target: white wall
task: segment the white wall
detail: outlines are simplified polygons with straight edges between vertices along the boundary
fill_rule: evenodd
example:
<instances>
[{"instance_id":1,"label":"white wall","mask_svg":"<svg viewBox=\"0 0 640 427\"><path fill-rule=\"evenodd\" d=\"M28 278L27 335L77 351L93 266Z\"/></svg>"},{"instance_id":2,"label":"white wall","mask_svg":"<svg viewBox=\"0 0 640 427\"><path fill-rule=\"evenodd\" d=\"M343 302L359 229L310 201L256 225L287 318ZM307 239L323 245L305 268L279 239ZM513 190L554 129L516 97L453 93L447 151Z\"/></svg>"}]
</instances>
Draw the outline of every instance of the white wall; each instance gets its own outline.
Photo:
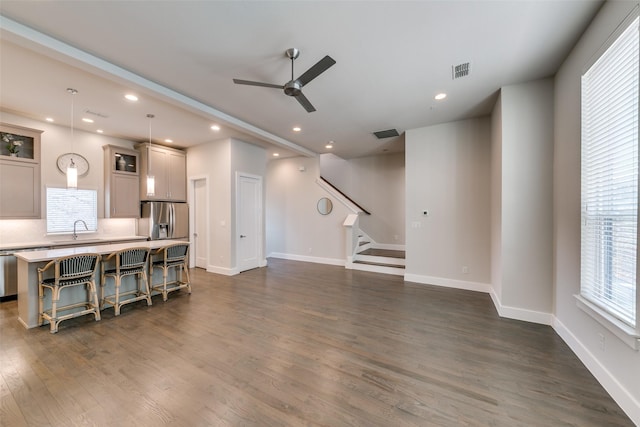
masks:
<instances>
[{"instance_id":1,"label":"white wall","mask_svg":"<svg viewBox=\"0 0 640 427\"><path fill-rule=\"evenodd\" d=\"M490 254L491 250L491 201L490 169L491 165L491 123L489 117L449 123L407 131L405 140L406 160L406 270L405 279L409 281L451 286L488 292L490 288L491 270ZM428 216L423 215L424 210L430 211ZM467 267L467 273L463 273L463 267Z\"/></svg>"},{"instance_id":2,"label":"white wall","mask_svg":"<svg viewBox=\"0 0 640 427\"><path fill-rule=\"evenodd\" d=\"M267 250L268 256L339 265L345 265L345 231L342 223L350 211L338 202L315 182L319 175L319 159L313 158L296 157L270 161L267 168L266 191L266 216ZM333 200L333 211L328 215L320 215L317 210L317 202L322 196ZM304 167L304 171L299 171L300 167Z\"/></svg>"},{"instance_id":3,"label":"white wall","mask_svg":"<svg viewBox=\"0 0 640 427\"><path fill-rule=\"evenodd\" d=\"M231 218L233 218L231 225L231 263L234 267L237 265L236 258L236 227L237 222L236 201L237 182L236 181L237 173L243 173L252 175L262 177L263 186L262 191L262 228L263 232L261 252L262 258L265 258L266 249L265 236L264 232L265 228L265 180L267 160L267 153L265 149L254 145L237 140L231 138L231 159L230 176L231 188L230 192L231 196Z\"/></svg>"},{"instance_id":4,"label":"white wall","mask_svg":"<svg viewBox=\"0 0 640 427\"><path fill-rule=\"evenodd\" d=\"M188 149L187 162L187 169L188 177L207 177L209 185L209 235L207 235L209 252L206 270L223 274L230 274L232 267L231 244L231 226L232 222L231 207L231 176L230 172L231 154L230 140L226 139L196 146Z\"/></svg>"},{"instance_id":5,"label":"white wall","mask_svg":"<svg viewBox=\"0 0 640 427\"><path fill-rule=\"evenodd\" d=\"M600 382L627 413L636 424L640 425L640 352L633 350L584 312L577 307L574 295L579 294L580 284L580 127L580 78L584 66L638 3L627 1L612 1L605 4L559 70L555 78L554 123L555 154L554 163L554 254L555 321L554 327ZM604 351L599 344L599 334L605 337Z\"/></svg>"},{"instance_id":6,"label":"white wall","mask_svg":"<svg viewBox=\"0 0 640 427\"><path fill-rule=\"evenodd\" d=\"M495 295L499 301L502 299L502 180L502 108L501 93L499 95L491 115L491 282L493 289Z\"/></svg>"},{"instance_id":7,"label":"white wall","mask_svg":"<svg viewBox=\"0 0 640 427\"><path fill-rule=\"evenodd\" d=\"M404 153L389 154L363 157L349 160L352 177L351 182L354 199L372 214L370 215L360 215L360 228L378 243L405 245L405 158Z\"/></svg>"},{"instance_id":8,"label":"white wall","mask_svg":"<svg viewBox=\"0 0 640 427\"><path fill-rule=\"evenodd\" d=\"M377 243L400 245L405 245L405 158L404 153L383 154L346 160L330 153L320 155L321 175L364 208L372 215L360 215L360 228Z\"/></svg>"},{"instance_id":9,"label":"white wall","mask_svg":"<svg viewBox=\"0 0 640 427\"><path fill-rule=\"evenodd\" d=\"M72 146L70 128L27 118L6 112L0 112L0 120L4 123L26 127L43 131L41 135L41 220L0 220L0 241L4 244L14 243L45 242L52 239L60 240L59 236L55 238L46 236L46 186L66 187L66 176L58 170L56 161L59 155L72 151L80 154L88 160L90 167L88 174L84 177L79 177L78 184L80 188L93 189L98 190L98 208L99 228L98 235L115 237L120 236L130 236L136 234L137 221L133 219L104 219L104 166L102 146L107 144L116 145L132 149L134 142L74 129L74 137Z\"/></svg>"},{"instance_id":10,"label":"white wall","mask_svg":"<svg viewBox=\"0 0 640 427\"><path fill-rule=\"evenodd\" d=\"M209 249L207 271L228 275L237 274L235 245L236 210L235 206L236 172L243 172L259 176L264 176L266 172L266 152L263 148L234 139L224 139L194 146L188 149L187 164L188 177L208 178L209 187L209 235L207 236Z\"/></svg>"},{"instance_id":11,"label":"white wall","mask_svg":"<svg viewBox=\"0 0 640 427\"><path fill-rule=\"evenodd\" d=\"M492 129L500 134L493 136L493 149L500 151L492 155L494 161L492 173L494 180L501 174L500 182L494 182L494 191L499 190L501 195L494 195L494 218L491 224L500 227L499 235L500 241L492 243L495 250L499 245L500 250L493 253L500 258L493 261L494 268L500 267L498 271L493 270L493 278L499 282L499 290L497 306L500 314L508 317L548 324L551 324L552 300L552 201L553 129L553 79L544 79L532 82L503 87L501 91L499 110L494 110L500 117L493 120L494 125L500 123L501 129ZM500 200L499 207L496 200L499 196Z\"/></svg>"}]
</instances>

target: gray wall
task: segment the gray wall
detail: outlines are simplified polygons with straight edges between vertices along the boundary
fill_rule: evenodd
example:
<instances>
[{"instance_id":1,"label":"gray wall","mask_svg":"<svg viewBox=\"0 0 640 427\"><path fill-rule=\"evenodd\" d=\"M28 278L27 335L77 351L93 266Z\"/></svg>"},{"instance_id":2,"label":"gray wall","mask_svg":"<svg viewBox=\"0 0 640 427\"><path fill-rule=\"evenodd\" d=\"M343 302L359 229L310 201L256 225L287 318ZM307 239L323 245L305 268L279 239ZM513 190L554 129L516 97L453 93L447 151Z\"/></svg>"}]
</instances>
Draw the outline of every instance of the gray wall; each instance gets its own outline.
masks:
<instances>
[{"instance_id":1,"label":"gray wall","mask_svg":"<svg viewBox=\"0 0 640 427\"><path fill-rule=\"evenodd\" d=\"M342 225L347 215L352 212L338 202L315 182L319 175L319 160L314 158L297 157L270 161L267 168L266 191L267 196L266 213L267 255L271 256L290 259L340 265L345 264L345 231ZM316 206L320 197L329 197L333 202L333 211L328 215L319 215ZM302 166L305 171L299 171Z\"/></svg>"},{"instance_id":2,"label":"gray wall","mask_svg":"<svg viewBox=\"0 0 640 427\"><path fill-rule=\"evenodd\" d=\"M494 285L494 298L501 314L513 318L550 324L552 308L552 200L553 128L553 79L544 79L528 83L502 87L499 101L494 109L492 121L492 228L493 238L500 241L492 241L492 281Z\"/></svg>"},{"instance_id":3,"label":"gray wall","mask_svg":"<svg viewBox=\"0 0 640 427\"><path fill-rule=\"evenodd\" d=\"M559 70L555 77L554 124L555 153L554 162L554 250L555 328L600 382L639 426L640 424L640 352L635 351L577 306L574 295L579 294L580 288L580 141L581 134L580 117L580 79L584 66L638 3L625 1L606 2L603 7ZM604 349L600 345L600 334L604 339Z\"/></svg>"},{"instance_id":4,"label":"gray wall","mask_svg":"<svg viewBox=\"0 0 640 427\"><path fill-rule=\"evenodd\" d=\"M329 153L320 155L320 168L321 175L372 214L370 215L360 215L360 228L377 243L392 245L405 245L405 153L396 153L362 157L346 160Z\"/></svg>"},{"instance_id":5,"label":"gray wall","mask_svg":"<svg viewBox=\"0 0 640 427\"><path fill-rule=\"evenodd\" d=\"M478 290L489 292L491 275L490 257L491 249L491 202L490 170L491 164L491 123L488 117L449 123L407 131L405 140L406 158L406 280ZM428 216L423 215L424 210L430 211Z\"/></svg>"}]
</instances>

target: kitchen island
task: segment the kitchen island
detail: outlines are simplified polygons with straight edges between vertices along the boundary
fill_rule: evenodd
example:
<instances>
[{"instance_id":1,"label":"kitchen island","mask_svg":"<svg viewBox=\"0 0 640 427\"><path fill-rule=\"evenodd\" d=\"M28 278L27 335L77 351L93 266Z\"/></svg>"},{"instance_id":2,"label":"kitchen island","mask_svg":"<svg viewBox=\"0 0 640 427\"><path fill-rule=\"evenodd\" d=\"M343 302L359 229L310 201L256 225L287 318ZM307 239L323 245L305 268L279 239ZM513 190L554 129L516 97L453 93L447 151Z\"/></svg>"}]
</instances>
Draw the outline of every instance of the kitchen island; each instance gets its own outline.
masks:
<instances>
[{"instance_id":1,"label":"kitchen island","mask_svg":"<svg viewBox=\"0 0 640 427\"><path fill-rule=\"evenodd\" d=\"M125 249L136 247L145 247L153 250L167 245L185 242L180 240L156 240L152 241L133 242L102 245L90 245L38 251L18 252L14 254L17 258L18 268L17 276L18 282L18 321L27 328L33 328L38 326L38 276L37 269L55 258L86 253L95 253L106 255ZM62 293L60 302L62 304L82 296L83 289L68 289L66 294ZM162 279L160 273L156 275L154 282L149 276L150 284ZM100 276L99 271L96 275L96 286L100 289ZM50 295L46 301L45 306L50 305Z\"/></svg>"}]
</instances>

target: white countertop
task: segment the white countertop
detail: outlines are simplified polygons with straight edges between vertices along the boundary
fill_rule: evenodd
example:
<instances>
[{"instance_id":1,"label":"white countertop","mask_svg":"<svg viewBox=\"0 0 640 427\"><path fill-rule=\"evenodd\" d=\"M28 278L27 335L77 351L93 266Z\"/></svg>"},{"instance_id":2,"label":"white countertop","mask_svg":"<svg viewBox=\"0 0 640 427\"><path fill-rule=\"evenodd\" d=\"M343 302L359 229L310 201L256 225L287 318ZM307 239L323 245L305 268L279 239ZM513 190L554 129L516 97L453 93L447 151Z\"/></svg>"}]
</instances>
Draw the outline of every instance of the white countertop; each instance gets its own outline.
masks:
<instances>
[{"instance_id":1,"label":"white countertop","mask_svg":"<svg viewBox=\"0 0 640 427\"><path fill-rule=\"evenodd\" d=\"M126 236L110 237L102 235L104 237L86 238L80 238L77 240L72 240L71 237L61 237L60 240L51 241L25 242L21 242L5 244L0 244L0 251L8 251L15 250L15 251L31 249L31 248L50 247L63 246L78 245L83 246L100 244L110 242L129 241L138 240L143 241L147 239L147 237L141 236Z\"/></svg>"},{"instance_id":2,"label":"white countertop","mask_svg":"<svg viewBox=\"0 0 640 427\"><path fill-rule=\"evenodd\" d=\"M153 241L146 241L122 243L80 246L64 248L35 251L17 252L13 254L18 258L28 262L39 262L51 260L55 258L86 253L92 253L107 254L134 247L144 247L152 249L156 249L168 245L176 243L185 243L185 241L177 240L155 240Z\"/></svg>"}]
</instances>

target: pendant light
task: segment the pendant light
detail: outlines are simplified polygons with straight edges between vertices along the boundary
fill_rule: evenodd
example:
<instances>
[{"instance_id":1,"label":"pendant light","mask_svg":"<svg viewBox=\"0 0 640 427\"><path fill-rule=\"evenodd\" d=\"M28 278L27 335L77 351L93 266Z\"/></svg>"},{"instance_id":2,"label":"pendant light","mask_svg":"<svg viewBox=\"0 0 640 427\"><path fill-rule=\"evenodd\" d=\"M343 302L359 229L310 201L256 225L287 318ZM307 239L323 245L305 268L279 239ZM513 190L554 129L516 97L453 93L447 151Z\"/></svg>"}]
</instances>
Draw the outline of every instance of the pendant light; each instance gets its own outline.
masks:
<instances>
[{"instance_id":1,"label":"pendant light","mask_svg":"<svg viewBox=\"0 0 640 427\"><path fill-rule=\"evenodd\" d=\"M67 181L67 188L77 189L78 181L78 170L71 156L70 163L67 167L66 171ZM71 102L71 152L73 155L74 125L74 96L79 92L76 90L71 88L67 88L67 92L72 95Z\"/></svg>"},{"instance_id":2,"label":"pendant light","mask_svg":"<svg viewBox=\"0 0 640 427\"><path fill-rule=\"evenodd\" d=\"M155 181L154 177L151 173L151 149L152 145L151 136L151 121L155 116L152 114L147 114L147 118L149 118L149 145L147 153L147 176L146 180L147 188L147 196L155 196Z\"/></svg>"}]
</instances>

